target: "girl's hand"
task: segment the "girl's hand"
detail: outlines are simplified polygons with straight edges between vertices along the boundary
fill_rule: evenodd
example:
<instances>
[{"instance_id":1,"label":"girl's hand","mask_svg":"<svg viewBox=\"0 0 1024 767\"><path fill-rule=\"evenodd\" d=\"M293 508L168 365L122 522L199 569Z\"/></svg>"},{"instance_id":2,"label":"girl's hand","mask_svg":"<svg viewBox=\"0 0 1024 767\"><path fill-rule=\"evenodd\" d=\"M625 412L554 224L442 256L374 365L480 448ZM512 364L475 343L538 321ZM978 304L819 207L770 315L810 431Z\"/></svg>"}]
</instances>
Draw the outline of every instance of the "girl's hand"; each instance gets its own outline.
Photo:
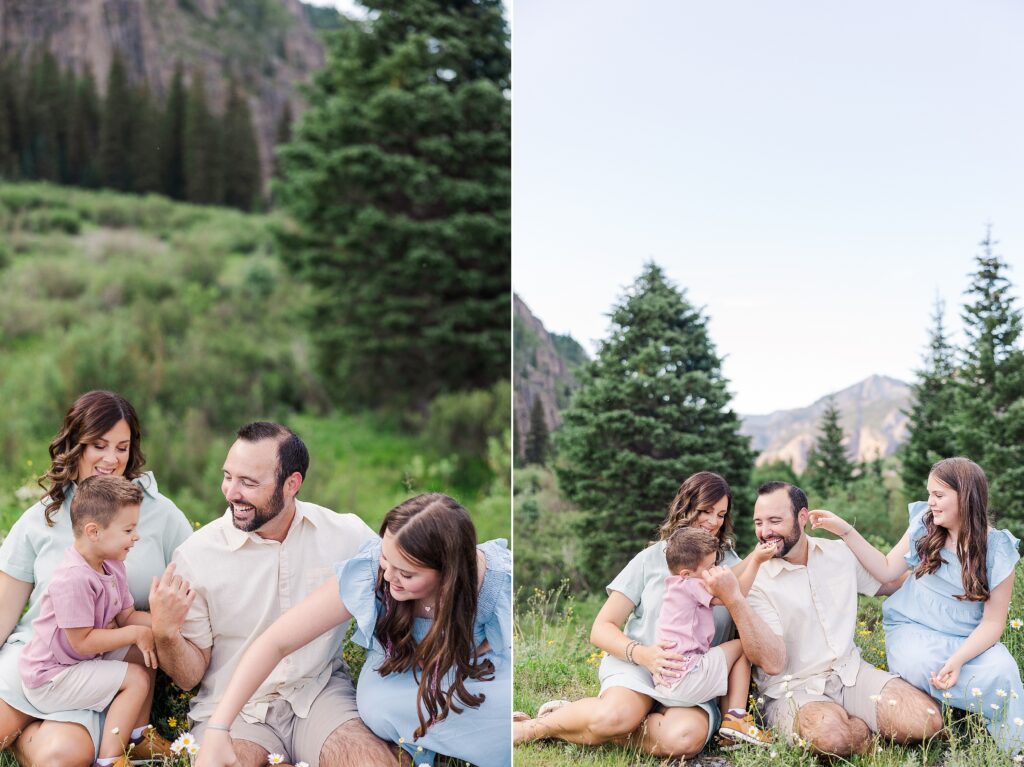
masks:
<instances>
[{"instance_id":1,"label":"girl's hand","mask_svg":"<svg viewBox=\"0 0 1024 767\"><path fill-rule=\"evenodd\" d=\"M823 529L838 536L843 537L853 530L853 526L828 510L817 509L809 512L809 518L812 524L812 529Z\"/></svg>"},{"instance_id":2,"label":"girl's hand","mask_svg":"<svg viewBox=\"0 0 1024 767\"><path fill-rule=\"evenodd\" d=\"M195 767L235 767L239 764L228 732L221 730L208 730L204 731L203 736L195 763Z\"/></svg>"},{"instance_id":3,"label":"girl's hand","mask_svg":"<svg viewBox=\"0 0 1024 767\"><path fill-rule=\"evenodd\" d=\"M665 640L654 646L637 645L631 654L636 662L651 672L652 676L658 679L666 685L671 685L680 675L680 671L683 667L682 656L669 650L677 644L670 640Z\"/></svg>"},{"instance_id":4,"label":"girl's hand","mask_svg":"<svg viewBox=\"0 0 1024 767\"><path fill-rule=\"evenodd\" d=\"M154 669L158 668L158 663L155 648L155 644L154 635L150 627L141 625L135 625L136 636L135 643L139 648L143 656L144 662L146 667Z\"/></svg>"},{"instance_id":5,"label":"girl's hand","mask_svg":"<svg viewBox=\"0 0 1024 767\"><path fill-rule=\"evenodd\" d=\"M776 555L778 548L775 543L764 542L760 542L751 553L752 558L756 561L761 564L771 559Z\"/></svg>"},{"instance_id":6,"label":"girl's hand","mask_svg":"<svg viewBox=\"0 0 1024 767\"><path fill-rule=\"evenodd\" d=\"M948 659L939 671L931 674L930 681L933 686L939 689L945 690L949 689L955 685L958 679L961 669L961 665L951 661Z\"/></svg>"}]
</instances>

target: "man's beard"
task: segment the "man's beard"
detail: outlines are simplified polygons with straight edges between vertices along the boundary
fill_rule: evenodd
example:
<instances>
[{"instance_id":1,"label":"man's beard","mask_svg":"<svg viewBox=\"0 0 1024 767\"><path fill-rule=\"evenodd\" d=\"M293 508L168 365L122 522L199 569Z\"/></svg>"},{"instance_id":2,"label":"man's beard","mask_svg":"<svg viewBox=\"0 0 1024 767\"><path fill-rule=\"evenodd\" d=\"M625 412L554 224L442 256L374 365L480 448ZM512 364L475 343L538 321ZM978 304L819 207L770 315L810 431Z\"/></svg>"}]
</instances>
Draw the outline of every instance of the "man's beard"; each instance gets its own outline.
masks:
<instances>
[{"instance_id":1,"label":"man's beard","mask_svg":"<svg viewBox=\"0 0 1024 767\"><path fill-rule=\"evenodd\" d=\"M778 534L783 544L776 550L775 558L782 558L799 542L802 532L798 525L794 522L790 534L786 535Z\"/></svg>"},{"instance_id":2,"label":"man's beard","mask_svg":"<svg viewBox=\"0 0 1024 767\"><path fill-rule=\"evenodd\" d=\"M265 507L260 508L253 505L253 515L251 519L245 522L239 522L234 515L234 505L231 504L233 525L238 529L244 532L251 532L257 530L280 514L284 507L283 496L283 482L277 488Z\"/></svg>"}]
</instances>

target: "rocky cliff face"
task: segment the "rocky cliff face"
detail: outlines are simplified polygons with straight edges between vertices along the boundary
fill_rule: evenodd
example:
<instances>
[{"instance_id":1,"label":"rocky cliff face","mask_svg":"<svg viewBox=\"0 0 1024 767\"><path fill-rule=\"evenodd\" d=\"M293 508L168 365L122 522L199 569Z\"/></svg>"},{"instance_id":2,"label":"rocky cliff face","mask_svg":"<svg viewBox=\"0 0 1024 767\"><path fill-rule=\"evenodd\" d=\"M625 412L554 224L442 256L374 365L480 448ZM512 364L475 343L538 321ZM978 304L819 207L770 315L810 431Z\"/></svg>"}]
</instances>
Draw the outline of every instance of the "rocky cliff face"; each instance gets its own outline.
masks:
<instances>
[{"instance_id":1,"label":"rocky cliff face","mask_svg":"<svg viewBox=\"0 0 1024 767\"><path fill-rule=\"evenodd\" d=\"M841 425L845 434L848 454L858 460L872 460L877 454L884 457L892 454L907 437L908 419L904 412L910 408L911 388L902 381L882 376L873 376L834 394L841 416ZM752 447L760 453L757 460L758 465L778 460L789 462L798 473L806 468L808 450L814 443L827 397L823 397L809 407L775 412L767 415L743 416L742 432L752 437Z\"/></svg>"},{"instance_id":2,"label":"rocky cliff face","mask_svg":"<svg viewBox=\"0 0 1024 767\"><path fill-rule=\"evenodd\" d=\"M91 71L102 93L115 51L120 51L132 83L146 82L151 92L163 99L169 89L177 61L181 61L187 78L200 71L212 107L219 113L226 102L228 78L233 73L247 94L258 139L264 179L269 177L277 127L287 101L296 117L302 110L303 102L295 87L325 63L321 40L309 24L299 0L110 0L0 0L0 46L7 55L23 55L40 46L49 49L63 65L78 72Z\"/></svg>"},{"instance_id":3,"label":"rocky cliff face","mask_svg":"<svg viewBox=\"0 0 1024 767\"><path fill-rule=\"evenodd\" d=\"M530 414L536 400L541 402L549 431L554 431L562 422L560 411L566 407L577 384L574 374L574 362L585 356L581 347L567 337L553 338L541 322L518 296L514 296L514 339L513 362L514 394L514 426L520 457L529 428ZM556 345L571 348L568 360L559 351Z\"/></svg>"}]
</instances>

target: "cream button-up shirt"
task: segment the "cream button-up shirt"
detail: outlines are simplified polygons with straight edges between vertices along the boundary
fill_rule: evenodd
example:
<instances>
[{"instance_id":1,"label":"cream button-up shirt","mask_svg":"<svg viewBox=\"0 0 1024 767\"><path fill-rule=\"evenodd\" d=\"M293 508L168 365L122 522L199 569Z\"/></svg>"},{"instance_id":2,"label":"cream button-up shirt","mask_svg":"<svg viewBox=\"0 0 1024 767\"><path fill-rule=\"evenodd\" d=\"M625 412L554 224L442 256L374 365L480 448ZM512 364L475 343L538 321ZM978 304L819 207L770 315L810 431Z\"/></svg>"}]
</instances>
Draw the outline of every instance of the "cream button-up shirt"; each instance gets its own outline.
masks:
<instances>
[{"instance_id":1,"label":"cream button-up shirt","mask_svg":"<svg viewBox=\"0 0 1024 767\"><path fill-rule=\"evenodd\" d=\"M240 658L249 645L281 615L317 589L326 580L335 578L334 564L355 556L363 542L375 534L360 518L296 499L296 513L283 542L264 539L254 533L240 531L232 525L230 509L220 518L198 530L176 550L173 558L179 575L188 580L197 594L180 633L200 648L212 648L210 664L190 708L190 719L201 722L209 718L224 693ZM348 623L343 623L281 661L241 711L245 721L264 721L270 702L282 698L288 701L297 715L306 717L314 699L325 687L332 673L343 666L341 650Z\"/></svg>"},{"instance_id":2,"label":"cream button-up shirt","mask_svg":"<svg viewBox=\"0 0 1024 767\"><path fill-rule=\"evenodd\" d=\"M748 596L750 605L772 630L783 638L786 649L786 663L782 673L772 676L757 668L755 677L760 694L774 698L782 698L786 691L803 689L816 694L822 693L829 674L838 674L845 686L855 684L860 664L860 653L854 642L858 601L857 594L875 595L881 586L858 561L843 541L808 536L808 565L795 565L779 557L762 564Z\"/></svg>"}]
</instances>

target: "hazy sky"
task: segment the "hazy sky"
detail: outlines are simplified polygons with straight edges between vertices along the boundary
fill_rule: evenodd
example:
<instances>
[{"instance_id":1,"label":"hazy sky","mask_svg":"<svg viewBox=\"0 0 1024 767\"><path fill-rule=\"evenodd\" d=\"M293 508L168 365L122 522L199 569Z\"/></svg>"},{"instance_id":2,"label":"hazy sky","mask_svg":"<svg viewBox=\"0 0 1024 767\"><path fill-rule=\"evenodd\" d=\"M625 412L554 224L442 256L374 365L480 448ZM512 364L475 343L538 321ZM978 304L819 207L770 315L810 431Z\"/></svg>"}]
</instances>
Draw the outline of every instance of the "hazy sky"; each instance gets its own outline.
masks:
<instances>
[{"instance_id":1,"label":"hazy sky","mask_svg":"<svg viewBox=\"0 0 1024 767\"><path fill-rule=\"evenodd\" d=\"M740 412L759 413L804 405L877 372L910 381L921 360L936 294L947 300L947 325L958 330L963 293L987 222L992 222L999 251L1011 265L1019 308L1024 290L1024 110L1020 84L1024 69L1024 5L1014 0L807 2L695 2L691 0L620 2L519 0L515 7L513 50L513 281L515 289L550 330L576 336L589 350L607 333L609 308L651 258L711 316L710 329Z\"/></svg>"}]
</instances>

